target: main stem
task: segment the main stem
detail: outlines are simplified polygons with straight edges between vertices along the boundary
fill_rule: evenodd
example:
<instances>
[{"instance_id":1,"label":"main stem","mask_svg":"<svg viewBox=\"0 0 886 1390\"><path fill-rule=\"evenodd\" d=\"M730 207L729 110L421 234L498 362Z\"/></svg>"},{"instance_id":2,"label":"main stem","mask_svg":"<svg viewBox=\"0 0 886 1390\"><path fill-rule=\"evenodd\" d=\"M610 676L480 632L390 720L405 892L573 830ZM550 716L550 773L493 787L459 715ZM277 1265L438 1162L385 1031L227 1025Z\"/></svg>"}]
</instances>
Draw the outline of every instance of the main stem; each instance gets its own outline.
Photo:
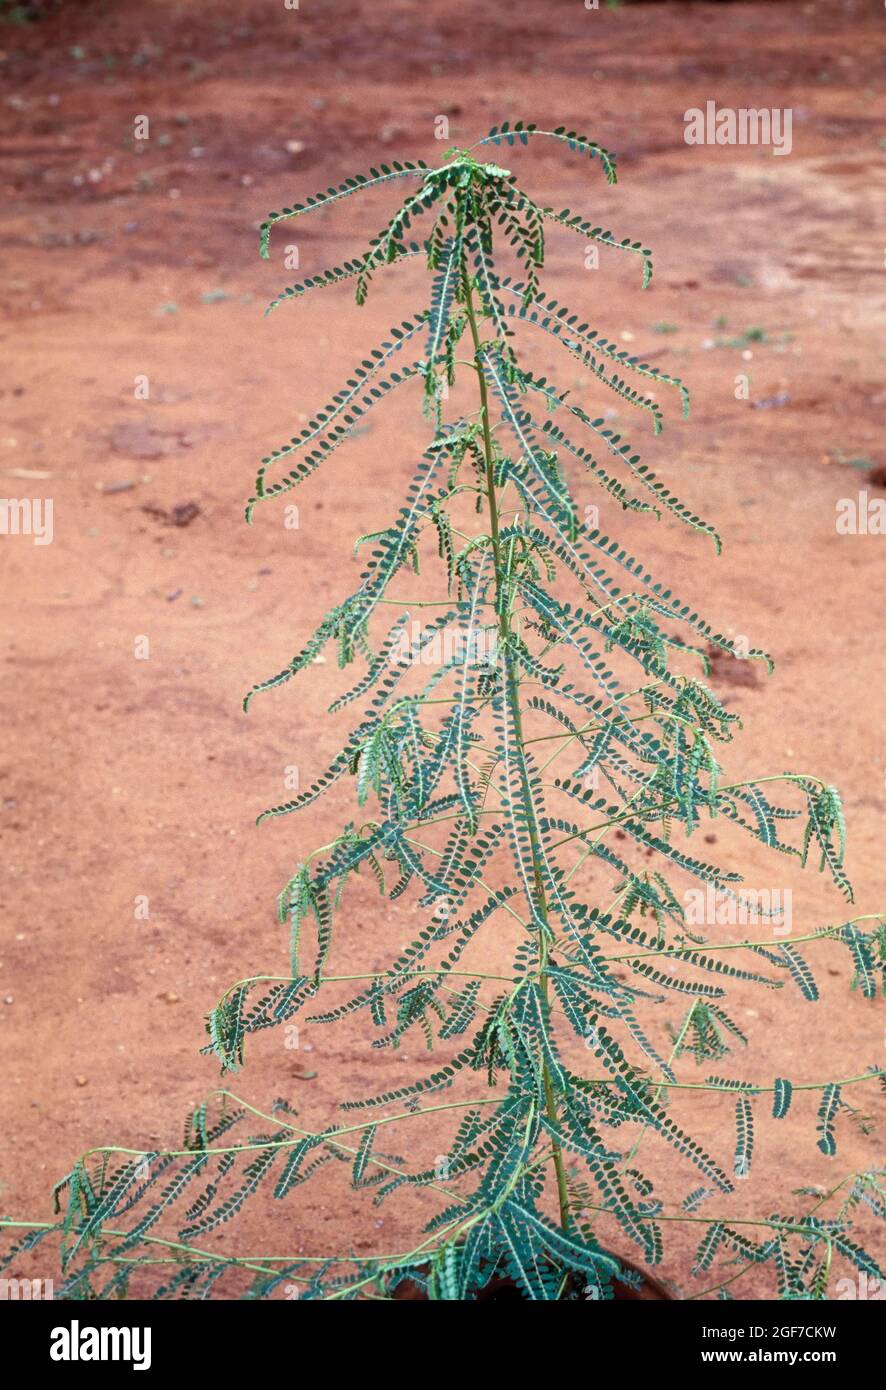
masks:
<instances>
[{"instance_id":1,"label":"main stem","mask_svg":"<svg viewBox=\"0 0 886 1390\"><path fill-rule=\"evenodd\" d=\"M494 455L490 423L488 389L482 358L481 343L473 296L473 288L465 266L466 296L466 312L474 349L474 365L478 377L482 425L486 488L494 562L499 632L504 639L510 633L510 614L500 600L502 580L502 550L494 473ZM529 832L534 884L539 914L545 925L549 919L541 867L539 843L534 806L523 756L520 760L522 795ZM506 696L511 713L516 741L522 755L524 742L518 678L509 647L503 643L506 677ZM560 1221L564 1230L570 1226L569 1201L562 1150L557 1140L552 1137L551 1145L557 1185ZM556 1128L558 1117L555 1095L547 1060L542 1062L546 1114ZM549 990L547 936L542 932L539 945L540 953L538 980L543 999L547 1002Z\"/></svg>"}]
</instances>

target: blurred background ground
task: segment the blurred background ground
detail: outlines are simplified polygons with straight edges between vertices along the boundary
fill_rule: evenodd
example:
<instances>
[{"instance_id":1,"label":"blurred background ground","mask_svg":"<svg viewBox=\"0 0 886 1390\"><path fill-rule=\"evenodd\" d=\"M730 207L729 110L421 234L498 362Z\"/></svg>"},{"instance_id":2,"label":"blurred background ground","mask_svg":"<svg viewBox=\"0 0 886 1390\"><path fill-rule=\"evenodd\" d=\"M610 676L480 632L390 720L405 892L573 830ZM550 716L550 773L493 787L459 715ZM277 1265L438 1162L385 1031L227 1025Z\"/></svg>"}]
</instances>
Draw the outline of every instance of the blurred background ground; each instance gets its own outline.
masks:
<instances>
[{"instance_id":1,"label":"blurred background ground","mask_svg":"<svg viewBox=\"0 0 886 1390\"><path fill-rule=\"evenodd\" d=\"M274 920L274 897L304 848L321 843L351 812L342 788L307 822L252 827L256 812L283 798L288 765L312 781L336 749L340 726L322 714L339 685L332 665L241 714L242 691L283 666L355 573L351 539L382 524L424 435L416 397L391 402L299 497L300 530L285 529L279 512L241 523L257 460L323 403L377 335L423 301L420 269L398 269L358 316L345 287L262 320L263 303L295 276L283 266L286 244L298 244L302 275L351 256L383 221L395 195L354 202L276 233L270 265L257 259L260 218L379 159L441 157L434 117L448 116L451 143L467 144L506 116L585 130L620 156L620 184L608 189L595 167L544 147L506 154L538 196L653 246L657 270L649 291L615 252L590 273L579 239L550 235L549 289L601 329L691 384L694 414L643 445L644 459L689 503L717 522L727 547L717 562L703 539L638 517L619 520L617 534L717 626L773 651L776 676L722 670L713 680L749 723L729 769L814 771L843 789L858 913L885 907L886 666L883 643L884 537L836 534L838 499L883 496L883 7L877 3L627 4L587 11L580 0L421 0L187 4L85 3L10 7L0 27L1 492L54 499L54 543L3 536L2 894L0 1211L44 1218L51 1183L87 1145L110 1141L147 1148L178 1142L178 1116L216 1084L215 1064L199 1055L203 1014L233 979L284 968L286 944ZM821 948L824 1004L812 1007L793 992L735 995L753 1041L728 1074L815 1080L884 1061L883 1005L850 992L846 955ZM414 1056L368 1053L361 1031L307 1029L295 1054L274 1034L255 1041L239 1090L261 1106L285 1094L309 1124L327 1123L338 1095L379 1091L413 1076ZM237 1239L263 1250L402 1249L433 1196L372 1212L334 1176L300 1191L300 1201L256 1209ZM869 1135L844 1120L836 1160L817 1152L812 1098L779 1126L761 1125L756 1163L732 1210L792 1209L791 1189L882 1162L882 1122ZM683 111L711 99L721 106L793 108L793 151L685 145ZM379 968L420 921L412 903L389 905L353 888L337 969ZM795 935L846 915L828 885L811 874L793 882ZM728 1166L734 1144L731 1107L704 1101L693 1130ZM692 1242L675 1236L663 1272L687 1290ZM762 851L743 860L749 884L782 881ZM871 1087L855 1101L882 1121L882 1100ZM765 1288L752 1274L734 1290L746 1297ZM666 1186L677 1160L657 1150ZM734 397L739 373L749 376L749 399ZM150 139L133 138L140 115L149 117Z\"/></svg>"}]
</instances>

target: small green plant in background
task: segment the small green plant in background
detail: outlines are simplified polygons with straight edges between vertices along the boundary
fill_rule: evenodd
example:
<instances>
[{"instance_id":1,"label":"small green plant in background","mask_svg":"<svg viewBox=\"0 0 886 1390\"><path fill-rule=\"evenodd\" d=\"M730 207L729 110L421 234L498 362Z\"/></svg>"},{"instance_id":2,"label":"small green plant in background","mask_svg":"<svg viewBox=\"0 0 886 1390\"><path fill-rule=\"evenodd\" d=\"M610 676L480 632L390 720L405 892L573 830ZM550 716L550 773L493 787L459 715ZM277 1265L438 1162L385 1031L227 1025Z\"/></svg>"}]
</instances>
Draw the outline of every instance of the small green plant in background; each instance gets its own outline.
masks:
<instances>
[{"instance_id":1,"label":"small green plant in background","mask_svg":"<svg viewBox=\"0 0 886 1390\"><path fill-rule=\"evenodd\" d=\"M26 0L26 3L18 3L18 0L0 0L0 21L15 25L24 25L37 22L50 16L61 7L63 0Z\"/></svg>"},{"instance_id":2,"label":"small green plant in background","mask_svg":"<svg viewBox=\"0 0 886 1390\"><path fill-rule=\"evenodd\" d=\"M234 1073L250 1036L274 1028L361 1021L377 1051L408 1043L412 1080L373 1094L370 1051L365 1094L348 1098L326 1129L308 1131L284 1100L264 1114L225 1088L191 1115L180 1150L144 1153L109 1146L86 1154L58 1186L59 1221L27 1230L15 1250L61 1236L66 1298L150 1292L167 1297L284 1293L310 1299L389 1297L409 1278L435 1299L473 1299L494 1275L509 1277L528 1300L609 1296L630 1275L608 1246L655 1266L675 1224L698 1232L692 1293L731 1289L748 1270L768 1265L779 1297L825 1298L834 1266L846 1261L878 1278L878 1266L850 1234L855 1206L884 1215L882 1173L839 1174L830 1190L805 1191L790 1212L731 1215L729 1193L752 1169L755 1127L803 1105L819 1150L833 1155L847 1090L859 1082L885 1083L883 1069L866 1065L855 1076L729 1078L727 1058L746 1039L726 1004L734 981L818 994L802 945L837 940L851 953L856 985L868 999L883 993L886 926L864 917L786 938L778 925L708 938L686 914L687 885L699 885L742 924L742 875L712 863L699 828L715 820L804 865L811 855L850 902L839 795L815 776L793 773L730 781L720 759L739 722L706 683L709 650L767 661L716 631L576 504L575 485L594 487L609 513L669 514L720 550L715 528L678 499L598 410L528 366L523 341L551 339L587 373L588 394L609 392L660 432L664 409L645 384L689 404L684 383L625 351L540 287L549 226L627 255L650 281L651 252L570 211L540 206L490 154L545 138L597 163L614 183L615 159L586 136L519 123L499 126L434 169L417 160L381 165L268 217L261 234L265 257L273 226L388 183L414 186L362 255L286 288L269 307L353 280L360 305L381 269L418 256L431 276L429 303L396 324L301 432L263 459L247 514L276 503L318 471L393 391L420 389L428 438L404 500L387 527L357 541L363 573L290 663L249 692L245 704L305 673L328 646L360 673L330 709L356 708L352 730L328 768L305 790L259 819L299 816L300 858L278 901L291 946L288 971L237 982L209 1015L209 1051ZM440 1206L407 1249L371 1256L315 1248L304 1186L318 1170L342 1166L373 1205L418 1188ZM355 876L421 908L419 932L385 967L344 974L332 962ZM284 1250L237 1256L213 1234L259 1194L305 1202L298 1256ZM354 815L330 843L310 849L308 809L337 783L353 787ZM703 1110L704 1142L674 1119L672 1099L682 1091L716 1094L734 1113L734 1141ZM656 1176L676 1161L687 1173L682 1203L659 1197ZM670 1021L671 1049L656 1043L659 1016ZM442 1054L419 1065L416 1045ZM420 583L434 550L437 578Z\"/></svg>"},{"instance_id":3,"label":"small green plant in background","mask_svg":"<svg viewBox=\"0 0 886 1390\"><path fill-rule=\"evenodd\" d=\"M860 471L871 471L875 466L873 461L868 455L858 454L846 454L841 447L832 447L827 450L828 456L833 462L854 468Z\"/></svg>"}]
</instances>

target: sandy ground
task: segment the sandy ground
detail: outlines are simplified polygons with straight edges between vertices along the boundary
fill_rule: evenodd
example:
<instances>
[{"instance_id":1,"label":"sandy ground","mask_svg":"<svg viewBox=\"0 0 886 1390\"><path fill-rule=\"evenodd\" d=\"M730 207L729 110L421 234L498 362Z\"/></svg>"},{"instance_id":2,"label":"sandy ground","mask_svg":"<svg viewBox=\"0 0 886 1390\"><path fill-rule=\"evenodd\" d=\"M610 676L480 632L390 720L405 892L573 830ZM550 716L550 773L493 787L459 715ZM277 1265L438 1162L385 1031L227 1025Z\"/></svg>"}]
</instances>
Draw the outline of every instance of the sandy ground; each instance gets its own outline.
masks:
<instances>
[{"instance_id":1,"label":"sandy ground","mask_svg":"<svg viewBox=\"0 0 886 1390\"><path fill-rule=\"evenodd\" d=\"M576 209L654 247L657 274L644 295L633 266L614 254L589 273L580 241L551 235L547 286L598 325L691 383L694 414L642 449L663 480L718 523L727 545L719 562L702 539L634 517L618 525L623 541L718 625L774 652L775 677L718 681L747 724L730 771L814 771L843 789L859 914L885 909L886 666L882 636L884 537L836 534L838 499L884 496L882 87L876 90L884 11L877 4L639 4L587 12L579 1L360 3L180 6L157 2L71 6L35 27L1 26L2 344L0 475L4 496L54 499L54 543L3 536L2 944L0 1210L44 1219L51 1183L87 1145L110 1141L148 1148L177 1142L182 1114L217 1082L215 1063L200 1056L203 1014L233 979L284 969L286 945L273 914L275 895L303 849L323 842L351 812L344 788L303 821L252 825L262 807L284 799L286 768L312 779L335 753L342 724L323 716L341 681L331 664L241 714L243 690L283 666L356 572L350 541L385 522L424 434L416 396L393 400L301 495L298 531L269 506L250 530L241 522L257 459L324 402L378 334L423 302L421 270L399 269L358 315L346 288L261 319L265 300L295 276L282 265L286 244L297 243L304 275L353 254L394 204L385 192L277 233L269 266L258 259L256 228L263 215L381 158L441 156L433 118L448 114L452 142L467 144L504 116L576 126L620 154L620 184L607 189L597 170L544 147L511 156L541 199ZM884 1006L851 993L846 953L822 946L818 1007L791 991L733 996L753 1039L728 1074L808 1080L856 1072L884 1060ZM328 1122L337 1097L397 1085L413 1076L414 1056L368 1053L362 1033L307 1029L295 1054L277 1032L255 1040L237 1089L261 1107L286 1094L309 1124ZM844 1116L833 1161L815 1149L815 1101L807 1097L781 1125L759 1124L756 1163L730 1211L792 1210L791 1190L883 1162L882 1096L872 1086L850 1097L875 1120L868 1135ZM239 1238L266 1251L407 1248L419 1214L437 1210L434 1196L373 1212L333 1176L300 1190L299 1201L252 1211ZM721 106L793 108L793 151L685 145L682 112L712 98ZM388 907L365 887L353 889L334 964L340 970L380 967L420 919L411 901ZM794 886L794 934L844 918L839 897L812 873L794 879L756 849L741 861L749 883ZM695 1133L727 1164L734 1146L731 1108L706 1098L695 1116ZM686 1290L692 1244L681 1234L668 1246L662 1270ZM666 1187L692 1176L651 1142L645 1155ZM735 1288L747 1297L768 1287L753 1274ZM187 502L199 511L186 525L168 524ZM133 139L137 116L148 115L150 139ZM738 374L749 376L749 400L734 397Z\"/></svg>"}]
</instances>

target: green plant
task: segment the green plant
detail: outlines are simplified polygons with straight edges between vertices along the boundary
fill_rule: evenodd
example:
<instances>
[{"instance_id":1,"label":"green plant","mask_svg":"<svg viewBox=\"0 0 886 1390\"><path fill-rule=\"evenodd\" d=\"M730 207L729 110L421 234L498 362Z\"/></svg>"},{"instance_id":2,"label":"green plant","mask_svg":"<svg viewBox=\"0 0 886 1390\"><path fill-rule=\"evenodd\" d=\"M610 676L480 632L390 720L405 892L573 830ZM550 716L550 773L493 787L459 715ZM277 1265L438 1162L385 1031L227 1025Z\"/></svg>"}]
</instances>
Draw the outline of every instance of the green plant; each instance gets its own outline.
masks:
<instances>
[{"instance_id":1,"label":"green plant","mask_svg":"<svg viewBox=\"0 0 886 1390\"><path fill-rule=\"evenodd\" d=\"M14 0L0 0L0 20L9 24L22 25L39 21L50 16L54 11L60 7L62 0L30 0L30 3L18 3Z\"/></svg>"},{"instance_id":2,"label":"green plant","mask_svg":"<svg viewBox=\"0 0 886 1390\"><path fill-rule=\"evenodd\" d=\"M616 174L612 155L576 132L505 124L434 169L418 161L383 165L270 217L261 230L265 257L273 225L390 181L418 184L360 257L288 287L269 307L353 279L359 305L380 268L422 254L433 277L430 304L399 323L301 433L263 460L247 516L309 479L382 398L409 382L420 383L431 437L395 521L356 543L370 549L357 589L329 612L301 652L279 674L254 686L245 703L288 682L333 643L341 668L362 660L363 674L330 708L360 703L358 722L331 765L310 787L260 820L305 811L335 782L352 777L358 810L334 841L306 853L279 897L279 917L290 929L290 972L238 982L209 1015L209 1048L228 1072L240 1067L247 1036L308 1014L316 1026L361 1014L375 1031L374 1048L396 1047L409 1035L448 1052L409 1084L344 1102L345 1120L310 1133L284 1101L267 1115L223 1090L190 1117L182 1150L145 1154L110 1147L89 1153L59 1185L64 1218L27 1234L25 1245L62 1233L68 1297L124 1292L161 1257L172 1268L159 1293L204 1298L221 1279L258 1297L285 1286L310 1299L386 1296L408 1275L441 1300L471 1298L495 1272L513 1277L527 1299L610 1295L613 1279L630 1277L599 1237L602 1213L649 1265L659 1261L668 1222L694 1223L701 1238L694 1269L705 1276L719 1252L731 1259L722 1289L768 1261L781 1297L823 1297L835 1255L877 1275L876 1262L851 1238L849 1216L859 1202L883 1216L882 1173L851 1174L795 1212L733 1219L723 1205L734 1178L670 1113L678 1091L716 1092L735 1106L734 1176L748 1174L761 1105L784 1117L798 1091L818 1094L818 1147L829 1154L848 1085L885 1076L877 1067L838 1081L677 1079L680 1058L718 1067L744 1034L722 1003L730 980L779 989L785 976L810 1000L817 986L798 944L828 938L848 947L861 990L873 998L886 964L886 925L858 918L786 941L778 926L753 938L709 942L687 918L686 882L694 880L742 923L742 879L686 847L704 821L716 820L803 864L812 849L848 900L839 795L815 777L797 774L726 781L716 753L739 723L687 663L709 673L707 649L742 654L605 532L580 519L568 470L596 485L612 510L674 516L720 548L714 528L676 498L609 424L517 359L518 326L551 337L624 406L645 414L658 434L663 410L630 376L689 397L682 382L630 355L538 288L549 224L638 259L649 283L650 251L570 212L537 205L510 172L475 152L549 137ZM370 1258L349 1253L239 1257L212 1246L210 1234L262 1190L283 1199L326 1164L347 1164L353 1185L380 1201L415 1187L437 1194L442 1206L411 1250ZM410 892L427 914L418 935L384 972L338 975L330 968L334 921L349 880L365 869L391 900ZM647 1133L674 1149L693 1176L681 1206L666 1206L636 1156ZM434 615L418 629L396 580L419 573L428 537L437 544L446 596L416 600ZM413 1165L387 1150L388 1127L427 1125L454 1127L439 1159ZM650 1038L655 1004L667 996L683 1002L667 1058ZM608 901L584 902L577 875L590 864L615 877ZM780 837L803 813L769 798L773 783L789 786L806 812L799 845ZM502 274L500 241L511 251L522 278ZM434 214L423 242L408 241L414 220ZM261 1130L238 1142L228 1134L258 1118ZM607 453L606 467L559 420ZM377 630L385 606L401 611L385 635ZM571 754L569 772L551 768Z\"/></svg>"}]
</instances>

